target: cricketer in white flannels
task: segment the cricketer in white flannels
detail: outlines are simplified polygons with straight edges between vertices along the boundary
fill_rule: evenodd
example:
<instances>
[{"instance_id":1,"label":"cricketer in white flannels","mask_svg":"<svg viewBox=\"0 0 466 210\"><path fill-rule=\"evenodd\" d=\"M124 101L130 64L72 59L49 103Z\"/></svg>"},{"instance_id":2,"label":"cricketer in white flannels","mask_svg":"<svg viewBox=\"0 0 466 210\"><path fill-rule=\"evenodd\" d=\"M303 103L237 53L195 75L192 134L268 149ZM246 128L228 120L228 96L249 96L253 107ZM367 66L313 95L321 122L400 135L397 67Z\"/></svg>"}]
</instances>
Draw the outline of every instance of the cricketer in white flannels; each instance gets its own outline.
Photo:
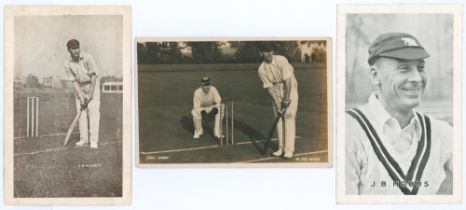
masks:
<instances>
[{"instance_id":1,"label":"cricketer in white flannels","mask_svg":"<svg viewBox=\"0 0 466 210\"><path fill-rule=\"evenodd\" d=\"M98 148L100 119L100 87L97 75L98 69L94 59L90 54L81 51L79 41L75 39L72 39L67 42L67 49L70 54L70 60L65 63L65 68L68 78L72 82L75 92L76 109L78 113L83 105L87 105L80 117L79 121L80 141L75 144L78 146L87 146L90 142L90 147L94 149Z\"/></svg>"}]
</instances>

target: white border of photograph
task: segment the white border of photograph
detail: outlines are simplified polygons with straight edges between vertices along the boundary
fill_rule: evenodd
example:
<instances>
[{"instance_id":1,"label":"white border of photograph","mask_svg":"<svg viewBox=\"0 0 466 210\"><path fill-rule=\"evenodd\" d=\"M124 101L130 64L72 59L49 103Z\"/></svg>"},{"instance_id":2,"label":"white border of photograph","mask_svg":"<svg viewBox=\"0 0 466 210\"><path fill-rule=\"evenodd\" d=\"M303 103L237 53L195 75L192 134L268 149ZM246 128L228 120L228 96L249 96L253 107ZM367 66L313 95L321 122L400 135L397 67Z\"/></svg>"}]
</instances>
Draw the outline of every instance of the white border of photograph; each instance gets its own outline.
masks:
<instances>
[{"instance_id":1,"label":"white border of photograph","mask_svg":"<svg viewBox=\"0 0 466 210\"><path fill-rule=\"evenodd\" d=\"M337 10L336 63L336 135L336 195L337 203L456 203L461 201L462 190L461 163L461 132L462 124L461 120L462 112L461 108L462 104L461 98L462 60L462 13L463 8L462 5L338 5ZM454 31L453 40L453 87L453 171L453 195L417 195L413 196L399 195L346 195L345 190L345 94L345 58L346 47L345 43L346 23L346 14L379 14L383 13L397 14L452 14Z\"/></svg>"},{"instance_id":2,"label":"white border of photograph","mask_svg":"<svg viewBox=\"0 0 466 210\"><path fill-rule=\"evenodd\" d=\"M17 204L61 205L129 205L131 201L131 171L132 167L131 142L131 57L131 40L132 36L131 31L131 7L127 6L5 6L4 11L4 89L4 185L4 202L7 204ZM123 54L122 58L123 94L123 118L122 163L122 197L76 197L30 198L15 198L13 193L14 177L14 146L13 102L14 60L14 16L39 16L70 15L121 15L123 19L122 50Z\"/></svg>"},{"instance_id":3,"label":"white border of photograph","mask_svg":"<svg viewBox=\"0 0 466 210\"><path fill-rule=\"evenodd\" d=\"M135 118L136 136L136 152L135 157L137 167L144 168L236 168L279 168L313 167L328 168L333 166L333 92L333 76L332 72L333 66L333 42L331 37L323 37L318 36L314 37L136 37L134 43L135 47L134 51L135 59L134 65L135 73L135 106L136 114ZM327 158L328 158L327 162L279 163L193 163L189 164L181 163L152 163L144 164L140 163L139 154L139 129L138 82L137 44L137 42L150 42L173 41L296 41L294 40L322 41L326 41L327 59L326 63L327 67L327 134Z\"/></svg>"}]
</instances>

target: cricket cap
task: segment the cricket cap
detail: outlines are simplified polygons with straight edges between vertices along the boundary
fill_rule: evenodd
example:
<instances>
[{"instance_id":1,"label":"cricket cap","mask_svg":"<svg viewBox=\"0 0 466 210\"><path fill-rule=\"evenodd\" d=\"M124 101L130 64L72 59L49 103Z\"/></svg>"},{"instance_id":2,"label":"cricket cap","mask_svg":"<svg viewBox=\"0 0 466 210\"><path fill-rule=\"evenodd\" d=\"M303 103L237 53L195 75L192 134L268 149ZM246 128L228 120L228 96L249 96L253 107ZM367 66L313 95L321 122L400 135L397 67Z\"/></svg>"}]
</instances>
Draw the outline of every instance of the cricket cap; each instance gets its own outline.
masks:
<instances>
[{"instance_id":1,"label":"cricket cap","mask_svg":"<svg viewBox=\"0 0 466 210\"><path fill-rule=\"evenodd\" d=\"M201 79L201 84L204 85L211 85L211 79L209 77L205 76Z\"/></svg>"},{"instance_id":2,"label":"cricket cap","mask_svg":"<svg viewBox=\"0 0 466 210\"><path fill-rule=\"evenodd\" d=\"M385 33L378 36L370 45L368 50L369 54L368 63L372 65L376 57L386 57L399 59L406 60L413 60L422 59L430 57L429 53L427 52L418 40L413 36L409 34L405 33Z\"/></svg>"},{"instance_id":3,"label":"cricket cap","mask_svg":"<svg viewBox=\"0 0 466 210\"><path fill-rule=\"evenodd\" d=\"M79 48L79 44L80 45L78 40L74 39L72 39L68 41L67 44L67 48L70 49L74 49Z\"/></svg>"}]
</instances>

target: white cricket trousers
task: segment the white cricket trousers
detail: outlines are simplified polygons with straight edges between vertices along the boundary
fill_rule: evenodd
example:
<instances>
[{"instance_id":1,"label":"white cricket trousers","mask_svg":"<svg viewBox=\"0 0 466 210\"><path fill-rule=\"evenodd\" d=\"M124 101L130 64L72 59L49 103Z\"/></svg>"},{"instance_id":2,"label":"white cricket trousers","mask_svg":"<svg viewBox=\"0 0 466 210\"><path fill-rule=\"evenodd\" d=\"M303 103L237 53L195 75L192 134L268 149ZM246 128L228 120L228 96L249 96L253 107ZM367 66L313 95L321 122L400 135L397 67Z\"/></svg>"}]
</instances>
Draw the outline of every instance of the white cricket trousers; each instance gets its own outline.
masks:
<instances>
[{"instance_id":1,"label":"white cricket trousers","mask_svg":"<svg viewBox=\"0 0 466 210\"><path fill-rule=\"evenodd\" d=\"M294 153L295 147L296 120L296 115L298 107L298 103L297 84L293 84L290 96L291 101L285 112L284 117L285 119L285 123L283 123L283 117L279 120L276 126L277 133L279 144L279 151L283 151L286 153ZM277 117L277 114L275 106L273 106L274 116ZM280 94L278 97L283 98Z\"/></svg>"},{"instance_id":2,"label":"white cricket trousers","mask_svg":"<svg viewBox=\"0 0 466 210\"><path fill-rule=\"evenodd\" d=\"M220 127L221 119L223 119L224 112L225 108L223 104L221 106L217 105L215 105L208 107L202 107L202 108L198 110L192 109L191 113L193 117L194 125L195 129L195 133L198 133L202 131L202 121L201 123L202 118L201 111L206 111L207 115L208 114L216 107L221 107L221 109L218 109L218 112L215 117L214 134L217 137L219 137L221 132L220 131Z\"/></svg>"},{"instance_id":3,"label":"white cricket trousers","mask_svg":"<svg viewBox=\"0 0 466 210\"><path fill-rule=\"evenodd\" d=\"M87 109L83 110L83 111L80 117L79 122L80 140L86 142L93 142L98 143L99 137L100 115L100 83L97 78L97 80L94 91L92 100L88 104ZM80 112L81 104L79 99L76 94L76 104L77 112ZM85 86L80 88L84 90L88 89L91 86L88 83L89 87ZM89 138L90 135L90 140Z\"/></svg>"}]
</instances>

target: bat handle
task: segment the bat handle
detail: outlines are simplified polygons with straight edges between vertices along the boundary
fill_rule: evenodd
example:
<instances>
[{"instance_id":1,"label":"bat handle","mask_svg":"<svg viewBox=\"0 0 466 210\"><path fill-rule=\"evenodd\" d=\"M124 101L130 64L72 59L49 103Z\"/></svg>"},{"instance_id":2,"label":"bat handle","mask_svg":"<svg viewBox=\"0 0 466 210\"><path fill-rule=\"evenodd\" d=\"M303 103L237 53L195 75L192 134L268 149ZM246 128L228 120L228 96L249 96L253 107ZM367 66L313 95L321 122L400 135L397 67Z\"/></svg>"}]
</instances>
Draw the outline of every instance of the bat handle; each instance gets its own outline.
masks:
<instances>
[{"instance_id":1,"label":"bat handle","mask_svg":"<svg viewBox=\"0 0 466 210\"><path fill-rule=\"evenodd\" d=\"M84 102L81 106L81 111L86 109L88 104L88 99L86 98L85 97Z\"/></svg>"}]
</instances>

